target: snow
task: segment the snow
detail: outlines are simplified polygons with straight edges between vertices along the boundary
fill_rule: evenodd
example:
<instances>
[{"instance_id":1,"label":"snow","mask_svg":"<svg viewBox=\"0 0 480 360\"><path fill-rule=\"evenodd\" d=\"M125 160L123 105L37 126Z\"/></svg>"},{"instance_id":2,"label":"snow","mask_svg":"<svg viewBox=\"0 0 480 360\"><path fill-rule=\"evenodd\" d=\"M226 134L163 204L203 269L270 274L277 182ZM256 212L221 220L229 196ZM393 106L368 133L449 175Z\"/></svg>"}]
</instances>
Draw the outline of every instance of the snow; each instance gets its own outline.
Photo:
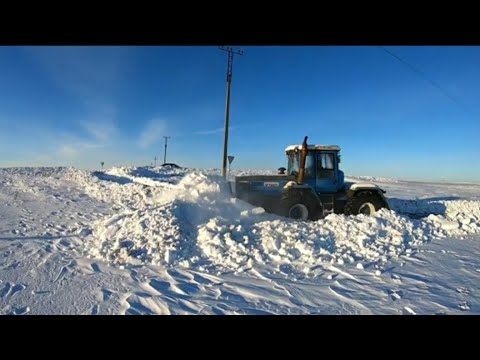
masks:
<instances>
[{"instance_id":1,"label":"snow","mask_svg":"<svg viewBox=\"0 0 480 360\"><path fill-rule=\"evenodd\" d=\"M372 183L367 183L357 182L355 183L345 182L346 188L347 190L351 190L354 191L358 189L364 188L371 189L378 189L378 186Z\"/></svg>"},{"instance_id":2,"label":"snow","mask_svg":"<svg viewBox=\"0 0 480 360\"><path fill-rule=\"evenodd\" d=\"M143 314L345 313L391 313L395 314L478 313L480 309L477 297L480 262L478 257L480 234L480 186L464 184L432 184L363 177L359 179L384 188L392 210L382 210L373 216L349 216L334 214L315 222L297 222L271 214L232 197L228 186L217 169L168 169L160 167L120 167L93 172L69 168L18 168L0 169L0 246L0 313L7 314L138 314ZM231 176L265 173L273 175L276 171L233 170ZM424 284L434 285L431 292Z\"/></svg>"},{"instance_id":3,"label":"snow","mask_svg":"<svg viewBox=\"0 0 480 360\"><path fill-rule=\"evenodd\" d=\"M341 149L339 146L335 145L307 145L307 149L310 150L323 150L340 151ZM290 145L284 150L287 152L294 150L302 150L302 146L301 144L299 145Z\"/></svg>"},{"instance_id":4,"label":"snow","mask_svg":"<svg viewBox=\"0 0 480 360\"><path fill-rule=\"evenodd\" d=\"M353 182L357 182L357 183L361 181L374 182L393 183L397 183L400 181L399 180L382 177L362 176L351 176L347 178L344 180L349 180Z\"/></svg>"}]
</instances>

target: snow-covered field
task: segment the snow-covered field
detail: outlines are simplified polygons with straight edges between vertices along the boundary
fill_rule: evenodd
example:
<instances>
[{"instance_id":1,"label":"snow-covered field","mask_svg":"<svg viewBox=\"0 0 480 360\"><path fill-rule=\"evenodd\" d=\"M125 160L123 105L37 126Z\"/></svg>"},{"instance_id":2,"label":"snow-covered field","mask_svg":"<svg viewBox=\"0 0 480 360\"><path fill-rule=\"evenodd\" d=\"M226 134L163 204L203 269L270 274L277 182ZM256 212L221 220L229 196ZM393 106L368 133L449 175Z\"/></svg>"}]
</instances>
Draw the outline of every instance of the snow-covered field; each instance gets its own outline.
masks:
<instances>
[{"instance_id":1,"label":"snow-covered field","mask_svg":"<svg viewBox=\"0 0 480 360\"><path fill-rule=\"evenodd\" d=\"M228 184L223 181L218 170L176 170L125 167L110 169L104 172L91 172L68 168L18 168L0 169L0 314L451 314L480 313L480 185L412 182L383 178L351 177L347 180L374 182L386 190L393 211L382 210L374 216L348 216L332 214L317 222L296 222L271 214L231 197ZM263 173L258 171L233 171L233 175Z\"/></svg>"}]
</instances>

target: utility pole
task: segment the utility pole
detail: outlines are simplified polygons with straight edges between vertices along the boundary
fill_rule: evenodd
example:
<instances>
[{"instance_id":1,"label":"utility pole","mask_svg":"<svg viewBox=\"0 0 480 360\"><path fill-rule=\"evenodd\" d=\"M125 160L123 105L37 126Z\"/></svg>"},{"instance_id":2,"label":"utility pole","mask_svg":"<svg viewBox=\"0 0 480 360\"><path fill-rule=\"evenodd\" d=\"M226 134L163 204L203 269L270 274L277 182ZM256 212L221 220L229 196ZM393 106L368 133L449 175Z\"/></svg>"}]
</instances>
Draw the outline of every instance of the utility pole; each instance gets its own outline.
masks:
<instances>
[{"instance_id":1,"label":"utility pole","mask_svg":"<svg viewBox=\"0 0 480 360\"><path fill-rule=\"evenodd\" d=\"M164 165L166 162L167 146L168 140L168 139L172 138L169 136L163 136L165 140L165 144L164 159Z\"/></svg>"},{"instance_id":2,"label":"utility pole","mask_svg":"<svg viewBox=\"0 0 480 360\"><path fill-rule=\"evenodd\" d=\"M223 163L222 174L224 178L226 178L227 168L227 160L228 140L229 120L230 98L231 86L233 63L233 58L234 54L243 55L243 50L235 51L233 48L229 47L220 46L219 49L228 53L227 78L227 90L226 99L225 122L225 135L224 142Z\"/></svg>"},{"instance_id":3,"label":"utility pole","mask_svg":"<svg viewBox=\"0 0 480 360\"><path fill-rule=\"evenodd\" d=\"M155 156L154 159L155 163L154 161L155 166L154 164L155 168L156 166L156 164L157 156Z\"/></svg>"}]
</instances>

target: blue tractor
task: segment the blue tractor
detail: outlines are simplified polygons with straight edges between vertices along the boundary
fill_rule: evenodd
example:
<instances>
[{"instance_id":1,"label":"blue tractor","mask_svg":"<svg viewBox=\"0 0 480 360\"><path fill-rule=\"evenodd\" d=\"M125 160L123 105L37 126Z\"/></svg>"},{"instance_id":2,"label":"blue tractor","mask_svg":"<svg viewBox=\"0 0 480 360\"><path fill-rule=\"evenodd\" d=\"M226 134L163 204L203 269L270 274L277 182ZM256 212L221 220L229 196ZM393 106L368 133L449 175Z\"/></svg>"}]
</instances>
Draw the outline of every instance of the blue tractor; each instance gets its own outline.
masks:
<instances>
[{"instance_id":1,"label":"blue tractor","mask_svg":"<svg viewBox=\"0 0 480 360\"><path fill-rule=\"evenodd\" d=\"M302 145L290 145L285 149L288 159L288 168L280 168L278 175L237 176L235 180L235 192L236 197L256 206L263 207L266 211L294 219L303 220L315 220L320 219L331 213L351 215L362 214L370 215L382 208L390 209L383 190L373 183L350 183L344 181L344 173L339 169L340 157L340 147L324 145L307 145L307 136Z\"/></svg>"}]
</instances>

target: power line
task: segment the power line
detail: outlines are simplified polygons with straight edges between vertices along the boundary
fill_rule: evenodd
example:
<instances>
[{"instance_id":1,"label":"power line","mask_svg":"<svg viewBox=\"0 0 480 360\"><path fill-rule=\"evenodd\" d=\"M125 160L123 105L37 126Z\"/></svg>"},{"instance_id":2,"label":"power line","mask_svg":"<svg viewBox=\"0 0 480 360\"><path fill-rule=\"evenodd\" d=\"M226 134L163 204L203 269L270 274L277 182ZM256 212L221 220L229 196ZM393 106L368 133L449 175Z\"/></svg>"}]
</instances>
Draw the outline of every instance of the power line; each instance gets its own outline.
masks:
<instances>
[{"instance_id":1,"label":"power line","mask_svg":"<svg viewBox=\"0 0 480 360\"><path fill-rule=\"evenodd\" d=\"M465 111L469 112L470 114L474 115L465 105L461 103L453 97L437 82L431 79L431 78L418 68L411 64L409 62L382 46L378 47L383 50L383 51L408 67L417 74L430 84L436 88L452 101L459 106Z\"/></svg>"}]
</instances>

